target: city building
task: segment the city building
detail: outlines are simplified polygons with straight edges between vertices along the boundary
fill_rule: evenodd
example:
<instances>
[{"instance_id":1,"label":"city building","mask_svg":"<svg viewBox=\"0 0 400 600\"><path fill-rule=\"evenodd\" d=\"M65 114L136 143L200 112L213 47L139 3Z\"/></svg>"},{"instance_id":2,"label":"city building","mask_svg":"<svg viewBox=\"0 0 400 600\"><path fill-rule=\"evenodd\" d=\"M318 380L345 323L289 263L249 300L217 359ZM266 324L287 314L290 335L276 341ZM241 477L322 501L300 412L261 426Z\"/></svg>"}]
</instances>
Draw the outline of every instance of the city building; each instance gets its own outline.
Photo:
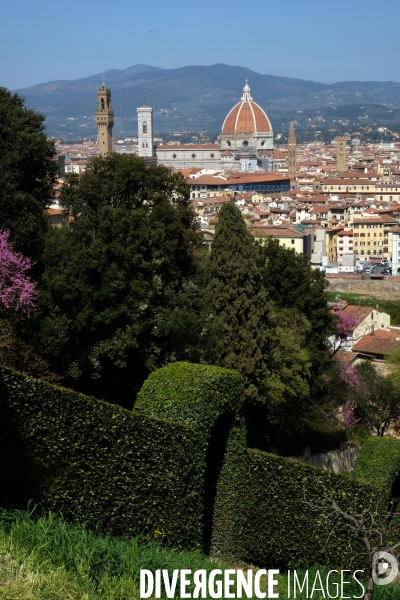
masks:
<instances>
[{"instance_id":1,"label":"city building","mask_svg":"<svg viewBox=\"0 0 400 600\"><path fill-rule=\"evenodd\" d=\"M105 156L113 151L112 130L114 123L114 111L111 104L111 89L107 87L103 77L103 82L101 88L98 89L98 107L95 111L95 119L98 132L98 141L99 153L101 156Z\"/></svg>"},{"instance_id":2,"label":"city building","mask_svg":"<svg viewBox=\"0 0 400 600\"><path fill-rule=\"evenodd\" d=\"M294 131L294 125L291 121L290 127L290 131L288 141L288 154L287 161L288 171L288 175L291 179L295 179L296 175L296 139Z\"/></svg>"},{"instance_id":3,"label":"city building","mask_svg":"<svg viewBox=\"0 0 400 600\"><path fill-rule=\"evenodd\" d=\"M192 167L228 171L239 171L252 172L261 170L266 171L275 171L282 166L282 158L281 154L274 156L272 126L266 113L252 98L248 81L246 80L241 99L229 112L223 123L219 143L211 144L172 145L158 145L156 149L157 163L180 170Z\"/></svg>"},{"instance_id":4,"label":"city building","mask_svg":"<svg viewBox=\"0 0 400 600\"><path fill-rule=\"evenodd\" d=\"M347 171L346 145L346 137L338 136L335 141L336 141L336 168L338 173L342 173Z\"/></svg>"},{"instance_id":5,"label":"city building","mask_svg":"<svg viewBox=\"0 0 400 600\"><path fill-rule=\"evenodd\" d=\"M353 244L353 230L351 229L345 228L339 231L338 231L336 236L337 242L337 261L340 265L343 261L343 254L353 254L354 247Z\"/></svg>"},{"instance_id":6,"label":"city building","mask_svg":"<svg viewBox=\"0 0 400 600\"><path fill-rule=\"evenodd\" d=\"M353 238L354 252L358 259L363 259L367 260L370 256L379 256L390 260L392 252L392 233L391 228L397 224L397 220L386 215L379 215L381 216L361 217L354 218L353 225Z\"/></svg>"},{"instance_id":7,"label":"city building","mask_svg":"<svg viewBox=\"0 0 400 600\"><path fill-rule=\"evenodd\" d=\"M154 157L153 124L153 108L145 104L137 108L138 118L138 152L140 157Z\"/></svg>"}]
</instances>

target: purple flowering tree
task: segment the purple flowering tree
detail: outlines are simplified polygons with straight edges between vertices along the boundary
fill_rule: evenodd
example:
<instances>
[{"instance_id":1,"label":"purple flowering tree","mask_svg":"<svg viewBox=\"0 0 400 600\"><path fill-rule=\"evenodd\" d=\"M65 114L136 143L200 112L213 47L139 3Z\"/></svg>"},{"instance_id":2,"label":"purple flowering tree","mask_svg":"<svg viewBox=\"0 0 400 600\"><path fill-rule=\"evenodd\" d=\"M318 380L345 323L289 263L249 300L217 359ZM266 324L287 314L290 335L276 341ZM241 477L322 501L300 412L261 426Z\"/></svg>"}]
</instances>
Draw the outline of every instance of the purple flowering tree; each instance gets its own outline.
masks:
<instances>
[{"instance_id":1,"label":"purple flowering tree","mask_svg":"<svg viewBox=\"0 0 400 600\"><path fill-rule=\"evenodd\" d=\"M27 258L13 251L9 238L9 232L0 229L0 307L5 308L6 319L9 312L15 313L20 312L31 315L35 308L34 300L36 295L34 283L30 281L27 271L31 268L33 263ZM0 354L2 348L9 348L11 341L11 328L7 321L0 321Z\"/></svg>"},{"instance_id":2,"label":"purple flowering tree","mask_svg":"<svg viewBox=\"0 0 400 600\"><path fill-rule=\"evenodd\" d=\"M334 313L336 317L336 324L337 330L339 335L342 336L349 333L353 331L356 326L358 322L358 318L354 315L341 311L339 311Z\"/></svg>"},{"instance_id":3,"label":"purple flowering tree","mask_svg":"<svg viewBox=\"0 0 400 600\"><path fill-rule=\"evenodd\" d=\"M0 229L0 301L6 309L25 312L30 315L34 309L35 289L35 284L30 281L27 272L32 266L31 260L13 251L9 238L9 233Z\"/></svg>"}]
</instances>

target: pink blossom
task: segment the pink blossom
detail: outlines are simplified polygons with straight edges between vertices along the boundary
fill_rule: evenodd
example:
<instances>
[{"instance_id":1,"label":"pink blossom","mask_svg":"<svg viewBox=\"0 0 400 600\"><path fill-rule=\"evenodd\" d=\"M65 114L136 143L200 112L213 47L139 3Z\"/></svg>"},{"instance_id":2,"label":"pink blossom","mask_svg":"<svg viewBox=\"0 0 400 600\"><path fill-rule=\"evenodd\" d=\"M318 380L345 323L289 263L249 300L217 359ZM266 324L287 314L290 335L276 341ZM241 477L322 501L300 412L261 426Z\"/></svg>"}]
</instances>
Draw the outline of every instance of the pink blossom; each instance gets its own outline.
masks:
<instances>
[{"instance_id":1,"label":"pink blossom","mask_svg":"<svg viewBox=\"0 0 400 600\"><path fill-rule=\"evenodd\" d=\"M340 365L339 377L344 383L355 389L360 387L360 380L358 372L356 368L351 365Z\"/></svg>"},{"instance_id":2,"label":"pink blossom","mask_svg":"<svg viewBox=\"0 0 400 600\"><path fill-rule=\"evenodd\" d=\"M335 313L337 318L336 325L339 334L344 335L349 333L353 331L358 322L357 316L341 311Z\"/></svg>"},{"instance_id":3,"label":"pink blossom","mask_svg":"<svg viewBox=\"0 0 400 600\"><path fill-rule=\"evenodd\" d=\"M356 407L355 403L350 400L347 400L343 408L342 416L343 416L344 425L346 429L352 429L361 419L355 417L355 411Z\"/></svg>"},{"instance_id":4,"label":"pink blossom","mask_svg":"<svg viewBox=\"0 0 400 600\"><path fill-rule=\"evenodd\" d=\"M34 310L35 288L35 284L30 281L26 273L32 266L32 262L27 258L18 253L13 252L11 244L9 241L9 233L0 229L0 302L8 309L19 311L20 310L29 315Z\"/></svg>"}]
</instances>

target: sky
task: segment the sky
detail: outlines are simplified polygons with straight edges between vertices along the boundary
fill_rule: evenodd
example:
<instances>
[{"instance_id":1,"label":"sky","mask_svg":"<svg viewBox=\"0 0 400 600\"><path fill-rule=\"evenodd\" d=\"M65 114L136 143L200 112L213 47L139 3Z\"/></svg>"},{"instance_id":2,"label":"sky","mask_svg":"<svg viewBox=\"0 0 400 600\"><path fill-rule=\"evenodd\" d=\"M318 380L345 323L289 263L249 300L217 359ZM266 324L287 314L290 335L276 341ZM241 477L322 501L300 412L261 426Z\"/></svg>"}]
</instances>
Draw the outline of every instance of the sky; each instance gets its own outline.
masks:
<instances>
[{"instance_id":1,"label":"sky","mask_svg":"<svg viewBox=\"0 0 400 600\"><path fill-rule=\"evenodd\" d=\"M13 90L60 79L76 79L105 71L112 68L123 69L138 64L146 64L164 68L221 63L244 66L260 73L300 78L329 83L353 80L400 81L400 36L398 32L400 0L256 0L69 0L62 2L55 0L3 0L0 23L0 84Z\"/></svg>"}]
</instances>

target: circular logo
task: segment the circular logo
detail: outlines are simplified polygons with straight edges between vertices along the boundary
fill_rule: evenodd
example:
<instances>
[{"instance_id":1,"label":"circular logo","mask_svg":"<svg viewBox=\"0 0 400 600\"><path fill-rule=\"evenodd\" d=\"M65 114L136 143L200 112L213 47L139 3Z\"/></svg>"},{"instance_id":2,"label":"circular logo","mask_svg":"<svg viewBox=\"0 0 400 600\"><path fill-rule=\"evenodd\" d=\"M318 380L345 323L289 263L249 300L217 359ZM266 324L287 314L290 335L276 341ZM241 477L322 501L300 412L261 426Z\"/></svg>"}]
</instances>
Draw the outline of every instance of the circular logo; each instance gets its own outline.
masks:
<instances>
[{"instance_id":1,"label":"circular logo","mask_svg":"<svg viewBox=\"0 0 400 600\"><path fill-rule=\"evenodd\" d=\"M394 581L398 573L398 563L395 557L389 553L381 551L374 554L372 562L372 574L373 580L376 585L386 585Z\"/></svg>"}]
</instances>

